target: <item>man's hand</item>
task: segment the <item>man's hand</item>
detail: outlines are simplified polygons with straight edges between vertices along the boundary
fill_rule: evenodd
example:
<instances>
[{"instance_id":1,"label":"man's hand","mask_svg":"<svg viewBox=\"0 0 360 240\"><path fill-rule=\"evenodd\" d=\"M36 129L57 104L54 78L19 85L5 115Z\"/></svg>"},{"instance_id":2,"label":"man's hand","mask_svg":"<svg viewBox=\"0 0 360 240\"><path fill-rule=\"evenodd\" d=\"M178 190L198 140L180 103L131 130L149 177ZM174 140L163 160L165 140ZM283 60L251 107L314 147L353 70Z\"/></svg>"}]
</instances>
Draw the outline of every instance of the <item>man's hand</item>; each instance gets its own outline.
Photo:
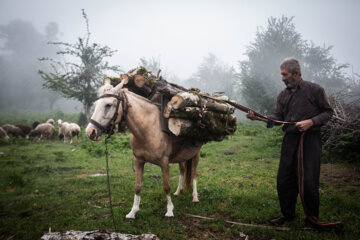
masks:
<instances>
[{"instance_id":1,"label":"man's hand","mask_svg":"<svg viewBox=\"0 0 360 240\"><path fill-rule=\"evenodd\" d=\"M255 116L254 112L251 110L249 110L246 116L247 118L253 120L257 120L266 122L269 120L259 117L260 116Z\"/></svg>"},{"instance_id":2,"label":"man's hand","mask_svg":"<svg viewBox=\"0 0 360 240\"><path fill-rule=\"evenodd\" d=\"M300 132L302 132L306 131L314 125L313 121L310 119L306 119L308 120L304 120L296 123L296 127L298 128Z\"/></svg>"},{"instance_id":3,"label":"man's hand","mask_svg":"<svg viewBox=\"0 0 360 240\"><path fill-rule=\"evenodd\" d=\"M257 120L255 115L253 111L251 110L249 110L246 116L248 119L253 120Z\"/></svg>"}]
</instances>

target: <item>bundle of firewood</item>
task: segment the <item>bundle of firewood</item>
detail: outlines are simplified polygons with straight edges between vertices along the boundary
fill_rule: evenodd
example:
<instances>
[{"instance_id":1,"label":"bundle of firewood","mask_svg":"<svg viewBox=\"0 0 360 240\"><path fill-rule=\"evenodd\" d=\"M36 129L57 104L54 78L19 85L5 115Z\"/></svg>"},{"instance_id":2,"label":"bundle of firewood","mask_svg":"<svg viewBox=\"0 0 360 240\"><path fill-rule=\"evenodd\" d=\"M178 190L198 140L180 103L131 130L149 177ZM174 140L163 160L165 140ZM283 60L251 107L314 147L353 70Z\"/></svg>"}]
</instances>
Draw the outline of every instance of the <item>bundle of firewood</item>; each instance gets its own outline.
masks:
<instances>
[{"instance_id":1,"label":"bundle of firewood","mask_svg":"<svg viewBox=\"0 0 360 240\"><path fill-rule=\"evenodd\" d=\"M211 96L206 93L202 93L197 89L187 89L175 84L165 81L158 73L157 77L143 67L141 67L130 71L126 74L120 75L120 78L110 78L112 86L115 86L124 80L124 88L128 88L131 91L149 99L160 107L164 118L168 120L168 129L176 136L183 136L205 142L212 141L221 141L226 136L235 132L237 120L233 115L235 108L222 100L228 100L227 96Z\"/></svg>"},{"instance_id":2,"label":"bundle of firewood","mask_svg":"<svg viewBox=\"0 0 360 240\"><path fill-rule=\"evenodd\" d=\"M324 142L324 149L329 150L336 149L341 142L345 141L360 142L360 98L358 93L354 92L350 92L346 89L341 91L336 92L329 96L329 100L330 104L334 111L333 115L329 122L322 128L322 139Z\"/></svg>"}]
</instances>

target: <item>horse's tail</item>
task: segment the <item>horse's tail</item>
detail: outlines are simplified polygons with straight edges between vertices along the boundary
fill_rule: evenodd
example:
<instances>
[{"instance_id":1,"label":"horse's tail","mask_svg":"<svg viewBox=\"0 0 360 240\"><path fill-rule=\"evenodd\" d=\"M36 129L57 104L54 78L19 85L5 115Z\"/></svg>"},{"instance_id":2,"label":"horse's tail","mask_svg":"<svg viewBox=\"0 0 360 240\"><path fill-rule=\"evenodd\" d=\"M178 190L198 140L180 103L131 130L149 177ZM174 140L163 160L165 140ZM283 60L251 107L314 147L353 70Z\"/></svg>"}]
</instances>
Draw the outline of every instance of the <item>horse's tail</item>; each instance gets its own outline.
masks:
<instances>
[{"instance_id":1,"label":"horse's tail","mask_svg":"<svg viewBox=\"0 0 360 240\"><path fill-rule=\"evenodd\" d=\"M187 161L186 161L185 165L186 163L185 170L185 183L186 189L191 190L192 187L191 184L193 177L192 165L193 163L193 158L192 158Z\"/></svg>"},{"instance_id":2,"label":"horse's tail","mask_svg":"<svg viewBox=\"0 0 360 240\"><path fill-rule=\"evenodd\" d=\"M197 169L200 158L200 148L199 150L197 153L197 154L187 161L186 160L186 164L185 171L186 171L185 176L185 184L187 189L191 189L191 185L193 180L197 177Z\"/></svg>"}]
</instances>

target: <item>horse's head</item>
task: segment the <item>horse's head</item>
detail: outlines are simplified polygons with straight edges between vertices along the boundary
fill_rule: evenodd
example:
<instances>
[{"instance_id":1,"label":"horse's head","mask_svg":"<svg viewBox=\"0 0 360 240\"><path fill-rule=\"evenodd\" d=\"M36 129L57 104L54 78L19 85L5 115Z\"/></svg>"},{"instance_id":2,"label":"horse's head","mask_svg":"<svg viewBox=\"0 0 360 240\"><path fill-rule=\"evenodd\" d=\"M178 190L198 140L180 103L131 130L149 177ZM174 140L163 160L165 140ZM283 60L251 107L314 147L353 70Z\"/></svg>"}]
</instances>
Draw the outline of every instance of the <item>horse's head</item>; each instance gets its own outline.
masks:
<instances>
[{"instance_id":1,"label":"horse's head","mask_svg":"<svg viewBox=\"0 0 360 240\"><path fill-rule=\"evenodd\" d=\"M94 111L89 123L86 129L86 133L89 138L94 141L100 141L102 132L109 132L113 126L121 121L124 109L123 107L124 103L124 98L125 94L121 90L123 83L121 83L114 87L110 84L110 81L105 81L105 83L99 90L98 94L98 98L94 104Z\"/></svg>"}]
</instances>

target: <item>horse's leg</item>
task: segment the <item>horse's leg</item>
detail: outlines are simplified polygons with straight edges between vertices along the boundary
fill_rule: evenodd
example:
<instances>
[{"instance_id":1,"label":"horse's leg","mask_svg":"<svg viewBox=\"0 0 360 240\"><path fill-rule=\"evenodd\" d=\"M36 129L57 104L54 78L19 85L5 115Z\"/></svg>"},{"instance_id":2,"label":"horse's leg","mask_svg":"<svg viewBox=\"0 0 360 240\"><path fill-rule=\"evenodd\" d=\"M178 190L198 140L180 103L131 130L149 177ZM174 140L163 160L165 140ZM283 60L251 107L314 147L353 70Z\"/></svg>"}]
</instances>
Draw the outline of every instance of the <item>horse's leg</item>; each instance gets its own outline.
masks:
<instances>
[{"instance_id":1,"label":"horse's leg","mask_svg":"<svg viewBox=\"0 0 360 240\"><path fill-rule=\"evenodd\" d=\"M193 187L193 192L192 194L193 198L192 202L199 202L197 188L197 169L200 158L200 149L199 152L193 157L192 161L191 172L192 170Z\"/></svg>"},{"instance_id":2,"label":"horse's leg","mask_svg":"<svg viewBox=\"0 0 360 240\"><path fill-rule=\"evenodd\" d=\"M142 179L144 168L144 166L145 162L141 160L137 159L134 155L133 159L134 161L135 173L136 177L135 184L135 192L133 205L131 210L126 216L127 219L134 219L136 214L139 210L140 200L140 195L142 183Z\"/></svg>"},{"instance_id":3,"label":"horse's leg","mask_svg":"<svg viewBox=\"0 0 360 240\"><path fill-rule=\"evenodd\" d=\"M72 144L73 140L73 136L71 136L70 139L70 144Z\"/></svg>"},{"instance_id":4,"label":"horse's leg","mask_svg":"<svg viewBox=\"0 0 360 240\"><path fill-rule=\"evenodd\" d=\"M168 161L162 166L161 166L163 182L163 185L164 191L167 197L167 211L165 215L165 217L174 217L173 211L174 207L174 206L171 200L170 190L169 175L169 165Z\"/></svg>"},{"instance_id":5,"label":"horse's leg","mask_svg":"<svg viewBox=\"0 0 360 240\"><path fill-rule=\"evenodd\" d=\"M185 162L181 162L180 161L179 166L180 173L178 186L176 192L175 191L174 195L177 196L182 192L183 188L184 175L185 171Z\"/></svg>"}]
</instances>

